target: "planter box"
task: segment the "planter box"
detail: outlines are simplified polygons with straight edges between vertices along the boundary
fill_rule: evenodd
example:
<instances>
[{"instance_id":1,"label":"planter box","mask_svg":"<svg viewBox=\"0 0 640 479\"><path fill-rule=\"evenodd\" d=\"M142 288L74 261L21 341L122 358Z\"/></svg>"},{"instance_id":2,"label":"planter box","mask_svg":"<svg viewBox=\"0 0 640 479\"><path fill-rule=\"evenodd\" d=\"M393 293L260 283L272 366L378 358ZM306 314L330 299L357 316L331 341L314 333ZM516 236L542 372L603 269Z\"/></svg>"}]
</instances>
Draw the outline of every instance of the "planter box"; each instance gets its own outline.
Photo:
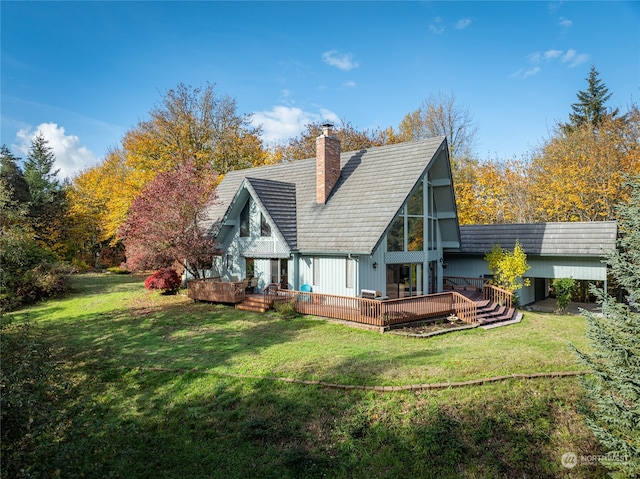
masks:
<instances>
[{"instance_id":1,"label":"planter box","mask_svg":"<svg viewBox=\"0 0 640 479\"><path fill-rule=\"evenodd\" d=\"M187 293L188 297L194 300L234 304L244 301L245 297L245 288L243 282L225 282L206 280L193 280L187 282Z\"/></svg>"}]
</instances>

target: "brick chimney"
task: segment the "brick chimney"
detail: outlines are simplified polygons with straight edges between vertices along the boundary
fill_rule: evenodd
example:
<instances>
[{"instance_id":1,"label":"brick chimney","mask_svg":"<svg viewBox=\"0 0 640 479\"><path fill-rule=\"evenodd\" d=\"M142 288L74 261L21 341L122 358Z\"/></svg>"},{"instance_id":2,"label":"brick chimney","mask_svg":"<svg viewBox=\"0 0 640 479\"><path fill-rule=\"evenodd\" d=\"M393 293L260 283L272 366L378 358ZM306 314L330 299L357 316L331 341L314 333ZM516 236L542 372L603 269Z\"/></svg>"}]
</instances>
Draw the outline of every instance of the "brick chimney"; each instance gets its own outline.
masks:
<instances>
[{"instance_id":1,"label":"brick chimney","mask_svg":"<svg viewBox=\"0 0 640 479\"><path fill-rule=\"evenodd\" d=\"M340 140L336 137L332 135L332 124L327 123L322 125L322 134L316 140L316 193L317 203L321 204L325 204L340 176Z\"/></svg>"}]
</instances>

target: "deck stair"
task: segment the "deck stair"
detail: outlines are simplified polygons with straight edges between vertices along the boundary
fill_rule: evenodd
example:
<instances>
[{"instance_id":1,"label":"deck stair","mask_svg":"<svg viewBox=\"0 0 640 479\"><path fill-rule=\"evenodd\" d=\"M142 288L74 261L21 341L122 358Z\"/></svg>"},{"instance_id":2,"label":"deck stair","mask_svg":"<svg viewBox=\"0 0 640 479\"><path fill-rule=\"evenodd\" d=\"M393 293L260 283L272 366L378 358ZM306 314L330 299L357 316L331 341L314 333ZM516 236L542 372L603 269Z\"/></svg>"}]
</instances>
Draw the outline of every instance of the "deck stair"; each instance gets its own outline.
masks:
<instances>
[{"instance_id":1,"label":"deck stair","mask_svg":"<svg viewBox=\"0 0 640 479\"><path fill-rule=\"evenodd\" d=\"M478 323L484 325L513 320L516 318L517 313L514 308L507 308L506 306L491 302L484 301L478 303L477 316Z\"/></svg>"},{"instance_id":2,"label":"deck stair","mask_svg":"<svg viewBox=\"0 0 640 479\"><path fill-rule=\"evenodd\" d=\"M273 307L273 300L268 300L265 295L259 294L248 294L242 302L235 305L236 309L248 311L257 312L263 313L269 310Z\"/></svg>"}]
</instances>

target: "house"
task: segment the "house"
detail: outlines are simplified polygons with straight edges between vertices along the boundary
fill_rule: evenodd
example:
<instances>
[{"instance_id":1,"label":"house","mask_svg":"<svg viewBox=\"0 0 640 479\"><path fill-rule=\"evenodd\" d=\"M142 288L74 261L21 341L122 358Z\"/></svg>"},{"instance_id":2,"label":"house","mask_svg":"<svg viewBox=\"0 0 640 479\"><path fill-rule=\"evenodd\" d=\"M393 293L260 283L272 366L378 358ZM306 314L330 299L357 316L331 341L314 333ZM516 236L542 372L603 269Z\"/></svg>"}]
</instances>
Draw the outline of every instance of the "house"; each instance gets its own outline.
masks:
<instances>
[{"instance_id":1,"label":"house","mask_svg":"<svg viewBox=\"0 0 640 479\"><path fill-rule=\"evenodd\" d=\"M489 273L484 256L496 243L511 250L518 239L528 256L530 285L519 292L519 300L522 305L548 297L550 279L566 277L582 280L606 282L606 265L602 262L605 250L615 249L617 231L615 222L511 224L458 226L447 139L441 137L341 153L339 140L332 135L330 125L324 125L323 133L316 140L316 158L229 172L217 188L218 200L208 210L210 234L215 236L222 254L214 259L212 275L230 281L250 276L257 279L256 291L262 291L268 284L279 283L283 289L310 289L316 293L355 297L367 290L378 292L380 297L392 299L443 292L446 277L487 278Z\"/></svg>"},{"instance_id":2,"label":"house","mask_svg":"<svg viewBox=\"0 0 640 479\"><path fill-rule=\"evenodd\" d=\"M341 153L340 142L332 133L330 125L324 125L322 134L316 140L316 158L229 172L217 188L218 200L208 210L210 234L214 235L223 253L214 260L212 275L228 280L252 276L258 279L257 290L261 290L270 283L279 283L284 288L299 290L305 284L315 292L346 296L359 296L363 290L378 291L383 297L394 298L420 295L443 291L443 250L461 247L447 141L442 137Z\"/></svg>"},{"instance_id":3,"label":"house","mask_svg":"<svg viewBox=\"0 0 640 479\"><path fill-rule=\"evenodd\" d=\"M594 222L556 222L525 224L468 225L460 227L461 245L457 251L448 251L445 258L447 276L482 277L490 276L484 256L495 244L512 251L517 239L526 254L530 268L524 276L530 279L530 286L526 286L518 292L519 302L523 305L542 300L548 297L551 280L557 278L569 278L594 282L598 282L606 288L607 276L607 266L603 259L606 252L616 248L617 226L613 221Z\"/></svg>"}]
</instances>

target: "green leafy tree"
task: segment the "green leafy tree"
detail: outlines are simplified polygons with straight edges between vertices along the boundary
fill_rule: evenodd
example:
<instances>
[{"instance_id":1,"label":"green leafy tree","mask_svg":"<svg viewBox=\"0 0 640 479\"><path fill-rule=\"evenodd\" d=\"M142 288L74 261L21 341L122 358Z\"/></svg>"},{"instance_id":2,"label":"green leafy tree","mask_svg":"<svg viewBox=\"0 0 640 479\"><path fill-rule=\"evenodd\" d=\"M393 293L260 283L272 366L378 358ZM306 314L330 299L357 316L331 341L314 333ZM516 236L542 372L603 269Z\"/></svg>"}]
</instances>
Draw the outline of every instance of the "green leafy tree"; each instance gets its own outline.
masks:
<instances>
[{"instance_id":1,"label":"green leafy tree","mask_svg":"<svg viewBox=\"0 0 640 479\"><path fill-rule=\"evenodd\" d=\"M618 109L610 110L605 105L612 95L599 77L599 73L592 64L587 80L588 84L587 90L577 92L578 102L571 105L572 111L569 116L569 123L560 126L565 133L577 127L585 125L590 125L596 128L604 119L615 117L618 113Z\"/></svg>"},{"instance_id":2,"label":"green leafy tree","mask_svg":"<svg viewBox=\"0 0 640 479\"><path fill-rule=\"evenodd\" d=\"M12 197L11 188L7 183L6 179L0 177L0 310L7 310L23 304L30 303L63 292L66 288L66 278L59 265L55 263L55 258L51 251L35 240L33 231L28 216L27 206L16 202Z\"/></svg>"},{"instance_id":3,"label":"green leafy tree","mask_svg":"<svg viewBox=\"0 0 640 479\"><path fill-rule=\"evenodd\" d=\"M10 151L6 145L2 145L0 149L0 177L6 180L6 185L11 188L11 197L19 203L24 204L30 202L31 198L29 191L29 187L24 177L23 171L21 169L17 164L18 160Z\"/></svg>"},{"instance_id":4,"label":"green leafy tree","mask_svg":"<svg viewBox=\"0 0 640 479\"><path fill-rule=\"evenodd\" d=\"M607 255L612 275L626 292L626 302L620 303L601 289L592 289L602 306L602 316L584 311L587 321L587 335L593 352L588 353L577 351L579 358L593 373L582 380L589 402L585 410L588 426L604 447L609 451L601 462L613 471L615 477L640 477L640 315L639 310L640 304L640 176L632 179L628 184L631 188L630 201L618 207L620 232L619 249Z\"/></svg>"},{"instance_id":5,"label":"green leafy tree","mask_svg":"<svg viewBox=\"0 0 640 479\"><path fill-rule=\"evenodd\" d=\"M517 239L513 251L503 248L499 245L494 245L491 252L485 254L485 259L488 263L488 268L493 277L492 284L512 293L514 293L524 286L528 286L530 282L528 278L523 278L523 276L530 268L527 262L526 254L520 243Z\"/></svg>"},{"instance_id":6,"label":"green leafy tree","mask_svg":"<svg viewBox=\"0 0 640 479\"><path fill-rule=\"evenodd\" d=\"M561 313L565 313L570 302L572 296L575 291L576 287L576 281L572 278L556 278L552 283L553 287L555 291L556 298L556 302L558 309Z\"/></svg>"}]
</instances>

